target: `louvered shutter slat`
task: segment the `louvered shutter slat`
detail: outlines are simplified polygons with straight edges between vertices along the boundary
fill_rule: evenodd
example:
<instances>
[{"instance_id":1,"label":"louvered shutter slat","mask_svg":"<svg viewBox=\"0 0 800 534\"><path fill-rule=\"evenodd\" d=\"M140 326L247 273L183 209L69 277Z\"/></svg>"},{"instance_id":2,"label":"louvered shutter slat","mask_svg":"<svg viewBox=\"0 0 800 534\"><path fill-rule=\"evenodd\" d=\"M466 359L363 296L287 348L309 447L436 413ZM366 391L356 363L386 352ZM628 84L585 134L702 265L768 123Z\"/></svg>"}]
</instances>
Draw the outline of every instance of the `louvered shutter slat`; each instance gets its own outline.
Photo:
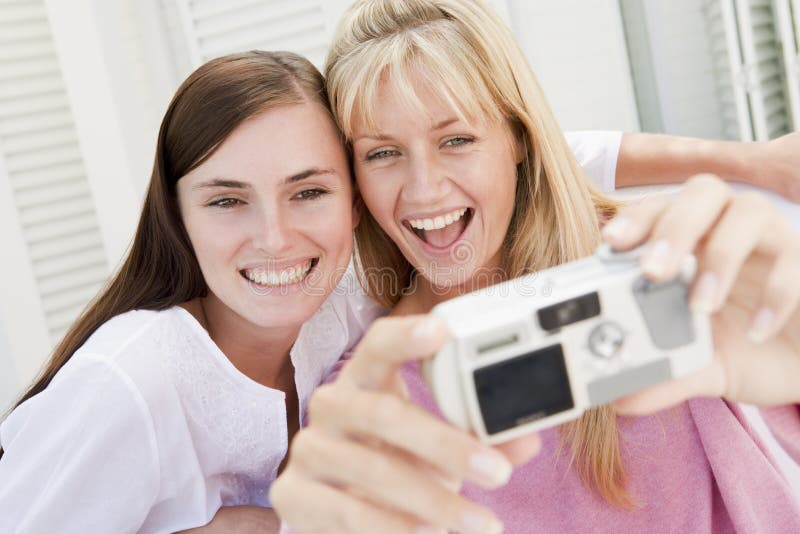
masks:
<instances>
[{"instance_id":1,"label":"louvered shutter slat","mask_svg":"<svg viewBox=\"0 0 800 534\"><path fill-rule=\"evenodd\" d=\"M7 166L9 173L23 171L31 170L51 165L81 160L81 155L77 144L71 146L55 147L41 153L23 153L7 157Z\"/></svg>"},{"instance_id":2,"label":"louvered shutter slat","mask_svg":"<svg viewBox=\"0 0 800 534\"><path fill-rule=\"evenodd\" d=\"M29 247L29 253L31 258L34 262L57 256L68 254L77 251L83 251L93 249L102 248L102 241L99 231L96 227L89 231L78 233L68 236L62 236L57 239L45 241L38 243L32 243Z\"/></svg>"},{"instance_id":3,"label":"louvered shutter slat","mask_svg":"<svg viewBox=\"0 0 800 534\"><path fill-rule=\"evenodd\" d=\"M106 268L104 264L92 266L85 266L81 269L65 270L57 275L41 278L39 285L39 289L42 295L45 296L69 294L77 287L83 288L88 286L96 288L98 280L102 280L106 274Z\"/></svg>"},{"instance_id":4,"label":"louvered shutter slat","mask_svg":"<svg viewBox=\"0 0 800 534\"><path fill-rule=\"evenodd\" d=\"M196 65L200 63L225 54L252 49L279 50L290 50L306 56L318 65L322 62L328 43L324 5L321 0L257 2L242 0L224 3L218 2L180 0L178 12L187 42L187 49Z\"/></svg>"},{"instance_id":5,"label":"louvered shutter slat","mask_svg":"<svg viewBox=\"0 0 800 534\"><path fill-rule=\"evenodd\" d=\"M8 139L4 144L4 149L7 155L12 155L67 146L77 146L78 140L75 130L71 127L63 127L33 132L25 132Z\"/></svg>"},{"instance_id":6,"label":"louvered shutter slat","mask_svg":"<svg viewBox=\"0 0 800 534\"><path fill-rule=\"evenodd\" d=\"M68 108L65 107L60 109L50 110L45 114L27 114L14 116L8 115L4 117L0 112L0 136L7 137L13 135L35 131L45 128L53 127L58 128L65 126L73 125L72 118ZM41 95L36 94L37 97Z\"/></svg>"},{"instance_id":7,"label":"louvered shutter slat","mask_svg":"<svg viewBox=\"0 0 800 534\"><path fill-rule=\"evenodd\" d=\"M105 255L101 250L91 249L83 251L79 254L68 254L60 256L57 258L48 258L34 262L33 265L34 272L37 277L43 280L53 276L57 276L62 273L91 266L105 265L106 261ZM69 232L73 233L79 229L74 227ZM90 220L90 224L94 224L94 220ZM87 227L91 230L91 225Z\"/></svg>"},{"instance_id":8,"label":"louvered shutter slat","mask_svg":"<svg viewBox=\"0 0 800 534\"><path fill-rule=\"evenodd\" d=\"M33 76L51 74L60 72L57 61L54 57L46 57L42 58L35 58L16 61L9 61L3 62L0 72L0 82L7 83L8 81Z\"/></svg>"},{"instance_id":9,"label":"louvered shutter slat","mask_svg":"<svg viewBox=\"0 0 800 534\"><path fill-rule=\"evenodd\" d=\"M8 43L4 46L0 47L0 62L9 61L13 59L17 60L22 59L39 58L48 56L52 56L55 52L51 42L36 40L31 40L14 43Z\"/></svg>"},{"instance_id":10,"label":"louvered shutter slat","mask_svg":"<svg viewBox=\"0 0 800 534\"><path fill-rule=\"evenodd\" d=\"M90 213L94 211L93 199L86 195L63 199L63 202L31 206L20 211L20 217L25 225L33 225L69 217L75 215Z\"/></svg>"},{"instance_id":11,"label":"louvered shutter slat","mask_svg":"<svg viewBox=\"0 0 800 534\"><path fill-rule=\"evenodd\" d=\"M213 16L201 16L195 12L195 23L197 34L201 36L213 36L228 33L232 33L239 29L249 26L271 26L280 27L288 22L296 22L309 17L313 18L319 9L318 2L284 2L276 4L257 2L244 9L228 9Z\"/></svg>"},{"instance_id":12,"label":"louvered shutter slat","mask_svg":"<svg viewBox=\"0 0 800 534\"><path fill-rule=\"evenodd\" d=\"M0 100L9 100L36 95L51 94L65 89L58 75L52 74L24 79L13 85L7 84L0 85Z\"/></svg>"},{"instance_id":13,"label":"louvered shutter slat","mask_svg":"<svg viewBox=\"0 0 800 534\"><path fill-rule=\"evenodd\" d=\"M24 118L40 113L47 112L62 112L69 109L69 103L65 92L59 92L40 95L32 95L12 102L8 101L0 101L0 121L17 117Z\"/></svg>"},{"instance_id":14,"label":"louvered shutter slat","mask_svg":"<svg viewBox=\"0 0 800 534\"><path fill-rule=\"evenodd\" d=\"M13 177L12 184L15 191L20 192L28 191L32 189L37 190L45 186L50 186L65 181L76 179L85 179L84 174L83 166L79 157L71 161L66 160L55 166L43 167L39 167L25 171L18 171Z\"/></svg>"},{"instance_id":15,"label":"louvered shutter slat","mask_svg":"<svg viewBox=\"0 0 800 534\"><path fill-rule=\"evenodd\" d=\"M27 233L27 240L31 245L50 240L56 240L63 237L78 233L92 231L97 229L97 223L93 213L86 213L84 214L74 215L66 219L58 219L54 221L45 222L41 222L28 228ZM97 251L97 257L105 257L102 251ZM55 258L53 263L59 263L62 258ZM45 259L39 262L46 262L49 260Z\"/></svg>"},{"instance_id":16,"label":"louvered shutter slat","mask_svg":"<svg viewBox=\"0 0 800 534\"><path fill-rule=\"evenodd\" d=\"M9 2L6 0L2 6L3 22L7 24L17 24L32 21L30 20L39 21L46 18L46 14L43 3L37 2Z\"/></svg>"},{"instance_id":17,"label":"louvered shutter slat","mask_svg":"<svg viewBox=\"0 0 800 534\"><path fill-rule=\"evenodd\" d=\"M74 314L76 309L81 309L95 296L102 284L95 281L83 285L75 286L67 290L49 295L44 300L45 304L44 308L46 313L54 319L60 316L62 312L69 312Z\"/></svg>"},{"instance_id":18,"label":"louvered shutter slat","mask_svg":"<svg viewBox=\"0 0 800 534\"><path fill-rule=\"evenodd\" d=\"M46 19L42 18L41 20L24 21L17 23L4 23L0 24L0 45L7 46L5 45L32 40L50 40L50 32Z\"/></svg>"},{"instance_id":19,"label":"louvered shutter slat","mask_svg":"<svg viewBox=\"0 0 800 534\"><path fill-rule=\"evenodd\" d=\"M18 201L17 206L22 209L30 208L36 206L45 205L76 198L90 198L91 194L89 187L85 180L77 179L78 180L65 181L53 186L45 188L38 188L18 193L17 197Z\"/></svg>"}]
</instances>

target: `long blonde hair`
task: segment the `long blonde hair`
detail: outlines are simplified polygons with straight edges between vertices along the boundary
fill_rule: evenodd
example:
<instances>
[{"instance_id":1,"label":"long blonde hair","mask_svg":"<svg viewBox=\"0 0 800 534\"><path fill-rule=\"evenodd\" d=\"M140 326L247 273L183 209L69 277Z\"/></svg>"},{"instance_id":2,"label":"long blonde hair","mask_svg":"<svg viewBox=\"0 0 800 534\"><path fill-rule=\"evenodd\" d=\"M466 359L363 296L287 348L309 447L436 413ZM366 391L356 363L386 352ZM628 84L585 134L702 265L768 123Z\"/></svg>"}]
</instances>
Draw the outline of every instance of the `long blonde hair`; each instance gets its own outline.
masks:
<instances>
[{"instance_id":1,"label":"long blonde hair","mask_svg":"<svg viewBox=\"0 0 800 534\"><path fill-rule=\"evenodd\" d=\"M511 278L583 257L593 252L600 240L600 223L614 214L619 204L601 194L584 173L571 152L538 83L508 27L479 0L361 0L354 3L341 21L327 60L325 75L333 115L349 142L357 120L373 128L378 85L388 78L412 112L425 110L410 81L413 74L421 72L463 120L486 118L505 121L524 146L524 157L518 168L514 213L503 244L503 270ZM593 488L610 503L621 506L631 505L626 489L615 416L610 407L589 411L579 420L562 428L562 440L571 444L572 458L584 483ZM385 306L395 306L413 278L414 268L368 212L364 213L356 230L357 262L360 273L382 271L381 280L367 277L362 279L370 295ZM395 278L388 285L385 275Z\"/></svg>"}]
</instances>

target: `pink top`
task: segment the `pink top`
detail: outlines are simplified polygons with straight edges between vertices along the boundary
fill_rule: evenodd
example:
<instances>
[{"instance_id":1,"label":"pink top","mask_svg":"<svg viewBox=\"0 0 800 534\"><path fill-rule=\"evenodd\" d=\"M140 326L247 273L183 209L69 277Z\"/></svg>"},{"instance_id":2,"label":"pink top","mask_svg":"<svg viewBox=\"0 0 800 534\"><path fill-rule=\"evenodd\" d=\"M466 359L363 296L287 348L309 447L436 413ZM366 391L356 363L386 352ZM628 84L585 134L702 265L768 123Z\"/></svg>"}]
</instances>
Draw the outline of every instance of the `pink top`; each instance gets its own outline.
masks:
<instances>
[{"instance_id":1,"label":"pink top","mask_svg":"<svg viewBox=\"0 0 800 534\"><path fill-rule=\"evenodd\" d=\"M516 471L507 485L495 491L485 491L474 486L464 487L463 495L492 509L504 524L506 533L549 532L659 532L724 533L731 532L800 533L800 504L765 446L750 426L737 405L718 399L696 399L647 417L618 417L624 464L629 474L629 492L640 507L632 511L613 507L583 485L574 469L568 467L568 447L560 448L558 431L554 429L542 432L543 445L541 454ZM796 462L800 462L800 407L790 406L761 411L777 439ZM414 401L441 417L418 369L418 363L405 365L402 373Z\"/></svg>"},{"instance_id":2,"label":"pink top","mask_svg":"<svg viewBox=\"0 0 800 534\"><path fill-rule=\"evenodd\" d=\"M593 530L621 532L751 532L800 533L800 505L766 449L750 428L738 407L719 399L695 399L668 410L647 417L618 417L624 465L629 472L629 492L640 506L632 511L612 507L583 485L574 469L568 468L568 447L560 448L558 432L555 428L542 432L543 445L541 453L530 462L516 471L507 485L495 491L485 491L476 487L465 488L464 495L491 508L505 524L506 532L587 532ZM787 451L800 462L800 410L794 406L764 414L780 443L793 444ZM403 375L413 399L430 411L439 414L416 365L403 368Z\"/></svg>"}]
</instances>

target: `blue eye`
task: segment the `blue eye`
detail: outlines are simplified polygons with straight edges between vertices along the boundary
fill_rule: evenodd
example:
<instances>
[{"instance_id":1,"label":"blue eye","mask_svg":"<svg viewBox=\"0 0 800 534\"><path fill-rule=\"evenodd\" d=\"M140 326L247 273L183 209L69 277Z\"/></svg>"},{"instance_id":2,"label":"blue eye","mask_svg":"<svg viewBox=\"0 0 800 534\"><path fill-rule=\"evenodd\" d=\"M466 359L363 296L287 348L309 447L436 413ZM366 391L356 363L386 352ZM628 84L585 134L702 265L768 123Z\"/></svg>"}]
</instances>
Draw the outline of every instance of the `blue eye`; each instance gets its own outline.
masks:
<instances>
[{"instance_id":1,"label":"blue eye","mask_svg":"<svg viewBox=\"0 0 800 534\"><path fill-rule=\"evenodd\" d=\"M366 161L371 161L379 159L384 159L394 155L398 155L400 153L396 150L390 149L381 149L383 150L378 150L370 153L365 156Z\"/></svg>"},{"instance_id":2,"label":"blue eye","mask_svg":"<svg viewBox=\"0 0 800 534\"><path fill-rule=\"evenodd\" d=\"M318 198L329 193L327 190L319 188L314 188L301 191L294 196L301 200L313 200Z\"/></svg>"},{"instance_id":3,"label":"blue eye","mask_svg":"<svg viewBox=\"0 0 800 534\"><path fill-rule=\"evenodd\" d=\"M242 203L239 199L231 198L226 197L212 201L206 205L210 207L231 208Z\"/></svg>"},{"instance_id":4,"label":"blue eye","mask_svg":"<svg viewBox=\"0 0 800 534\"><path fill-rule=\"evenodd\" d=\"M462 136L458 136L447 140L444 144L447 146L454 147L465 145L474 142L474 139L467 137Z\"/></svg>"}]
</instances>

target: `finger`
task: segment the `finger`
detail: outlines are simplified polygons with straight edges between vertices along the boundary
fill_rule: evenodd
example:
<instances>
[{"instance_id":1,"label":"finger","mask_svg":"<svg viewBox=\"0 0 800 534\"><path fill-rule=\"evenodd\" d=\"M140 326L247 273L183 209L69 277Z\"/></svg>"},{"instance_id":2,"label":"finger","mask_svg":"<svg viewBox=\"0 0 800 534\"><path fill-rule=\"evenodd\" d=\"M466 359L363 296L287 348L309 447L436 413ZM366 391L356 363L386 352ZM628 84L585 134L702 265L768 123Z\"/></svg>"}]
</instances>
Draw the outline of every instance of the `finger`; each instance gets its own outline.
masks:
<instances>
[{"instance_id":1,"label":"finger","mask_svg":"<svg viewBox=\"0 0 800 534\"><path fill-rule=\"evenodd\" d=\"M722 364L719 360L715 360L712 365L696 373L654 386L630 395L615 400L613 404L618 413L624 415L646 415L676 405L693 397L704 396L720 396L726 392L726 375Z\"/></svg>"},{"instance_id":2,"label":"finger","mask_svg":"<svg viewBox=\"0 0 800 534\"><path fill-rule=\"evenodd\" d=\"M405 362L431 357L447 340L447 331L442 321L436 317L425 315L383 318L374 322L356 348L353 357L343 368L339 376L361 387L375 389L392 387L395 373Z\"/></svg>"},{"instance_id":3,"label":"finger","mask_svg":"<svg viewBox=\"0 0 800 534\"><path fill-rule=\"evenodd\" d=\"M647 237L654 223L672 200L675 195L658 195L627 204L610 222L603 227L602 232L604 240L617 250L627 250L643 242Z\"/></svg>"},{"instance_id":4,"label":"finger","mask_svg":"<svg viewBox=\"0 0 800 534\"><path fill-rule=\"evenodd\" d=\"M781 331L800 306L800 285L797 281L797 277L800 272L800 238L790 231L786 242L787 246L784 253L778 257L766 281L761 301L761 306L756 313L748 337L755 343L761 343Z\"/></svg>"},{"instance_id":5,"label":"finger","mask_svg":"<svg viewBox=\"0 0 800 534\"><path fill-rule=\"evenodd\" d=\"M750 257L767 235L770 223L776 220L774 208L768 199L756 193L745 193L732 199L713 229L706 238L706 242L697 255L701 271L694 286L691 301L695 309L708 313L718 310L726 301L733 285L746 261Z\"/></svg>"},{"instance_id":6,"label":"finger","mask_svg":"<svg viewBox=\"0 0 800 534\"><path fill-rule=\"evenodd\" d=\"M356 442L337 438L310 428L297 436L292 445L296 455L298 469L317 480L336 485L342 485L359 494L364 495L381 506L419 518L422 522L440 528L447 528L461 532L500 532L503 527L490 511L445 488L438 479L427 472L398 458L370 448Z\"/></svg>"},{"instance_id":7,"label":"finger","mask_svg":"<svg viewBox=\"0 0 800 534\"><path fill-rule=\"evenodd\" d=\"M714 225L731 200L731 188L713 175L699 175L690 179L674 201L667 207L654 223L648 242L648 247L641 260L642 271L652 278L659 280L669 279L677 275L686 256L690 254Z\"/></svg>"},{"instance_id":8,"label":"finger","mask_svg":"<svg viewBox=\"0 0 800 534\"><path fill-rule=\"evenodd\" d=\"M309 403L309 416L311 421L335 434L376 439L408 452L433 466L446 476L460 480L468 479L486 488L495 488L505 484L511 476L512 466L501 453L481 443L474 437L443 422L412 402L388 394L335 385L319 388Z\"/></svg>"},{"instance_id":9,"label":"finger","mask_svg":"<svg viewBox=\"0 0 800 534\"><path fill-rule=\"evenodd\" d=\"M382 508L374 504L355 497L340 489L331 487L323 483L287 472L275 481L270 490L270 501L279 512L281 518L299 534L323 532L340 532L347 533L378 532L412 534L428 527L433 532L437 532L434 528L411 516Z\"/></svg>"},{"instance_id":10,"label":"finger","mask_svg":"<svg viewBox=\"0 0 800 534\"><path fill-rule=\"evenodd\" d=\"M524 465L539 453L542 445L540 435L533 433L495 446L495 449L503 453L511 462L516 467Z\"/></svg>"}]
</instances>

